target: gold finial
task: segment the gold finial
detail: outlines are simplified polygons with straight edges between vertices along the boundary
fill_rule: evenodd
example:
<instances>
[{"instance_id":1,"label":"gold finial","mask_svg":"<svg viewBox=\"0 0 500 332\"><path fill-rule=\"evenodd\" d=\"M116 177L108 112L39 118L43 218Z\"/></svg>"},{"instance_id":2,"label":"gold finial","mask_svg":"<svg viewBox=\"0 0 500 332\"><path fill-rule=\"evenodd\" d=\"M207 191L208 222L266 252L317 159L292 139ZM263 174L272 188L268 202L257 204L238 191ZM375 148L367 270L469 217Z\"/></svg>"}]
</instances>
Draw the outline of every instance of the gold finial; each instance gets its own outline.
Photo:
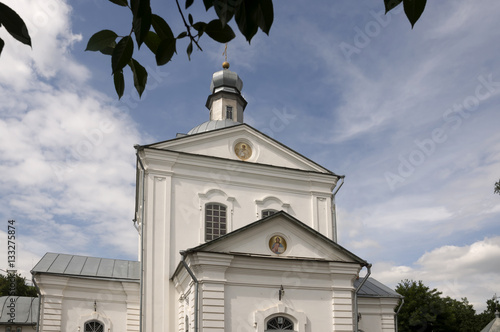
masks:
<instances>
[{"instance_id":1,"label":"gold finial","mask_svg":"<svg viewBox=\"0 0 500 332\"><path fill-rule=\"evenodd\" d=\"M223 53L221 54L225 56L225 60L222 65L222 66L224 69L228 69L230 65L229 64L227 60L227 42L225 45L225 49Z\"/></svg>"}]
</instances>

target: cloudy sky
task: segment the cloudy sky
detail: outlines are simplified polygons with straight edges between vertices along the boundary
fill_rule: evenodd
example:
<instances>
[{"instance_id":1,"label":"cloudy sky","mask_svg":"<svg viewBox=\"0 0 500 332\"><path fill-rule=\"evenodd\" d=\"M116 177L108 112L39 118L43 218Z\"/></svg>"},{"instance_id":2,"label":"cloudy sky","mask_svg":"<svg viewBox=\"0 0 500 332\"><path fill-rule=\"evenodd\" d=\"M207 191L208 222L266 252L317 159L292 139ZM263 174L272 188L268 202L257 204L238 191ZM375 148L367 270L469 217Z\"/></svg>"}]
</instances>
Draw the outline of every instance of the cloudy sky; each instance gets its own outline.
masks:
<instances>
[{"instance_id":1,"label":"cloudy sky","mask_svg":"<svg viewBox=\"0 0 500 332\"><path fill-rule=\"evenodd\" d=\"M375 265L372 276L392 287L405 278L420 280L454 298L467 297L481 312L487 299L500 292L500 196L493 194L493 185L500 177L500 54L499 1L485 0L479 5L466 0L432 1L413 30L400 9L383 16L383 1L315 1L275 2L275 20L269 37L260 32L249 46L240 35L228 45L230 66L244 81L243 93L249 104L245 112L246 122L340 175L347 175L338 196L339 243ZM84 50L92 33L110 28L121 35L129 34L129 11L104 0L15 0L3 0L24 17L33 41L33 49L16 42L1 30L6 45L0 59L0 234L6 240L7 220L16 219L18 269L26 274L46 251L130 259L137 257L137 235L133 225L135 144L146 144L174 137L209 119L205 105L212 73L221 69L223 46L202 37L203 52L195 51L188 62L184 39L178 43L178 54L168 65L157 68L146 48L135 56L150 72L148 87L140 101L128 75L124 97L118 101L113 87L109 57ZM182 31L174 1L152 1L153 11L167 18L176 35ZM205 13L199 0L192 10L195 20L209 20L215 13ZM0 251L0 269L7 265L6 249ZM274 126L276 116L282 125Z\"/></svg>"}]
</instances>

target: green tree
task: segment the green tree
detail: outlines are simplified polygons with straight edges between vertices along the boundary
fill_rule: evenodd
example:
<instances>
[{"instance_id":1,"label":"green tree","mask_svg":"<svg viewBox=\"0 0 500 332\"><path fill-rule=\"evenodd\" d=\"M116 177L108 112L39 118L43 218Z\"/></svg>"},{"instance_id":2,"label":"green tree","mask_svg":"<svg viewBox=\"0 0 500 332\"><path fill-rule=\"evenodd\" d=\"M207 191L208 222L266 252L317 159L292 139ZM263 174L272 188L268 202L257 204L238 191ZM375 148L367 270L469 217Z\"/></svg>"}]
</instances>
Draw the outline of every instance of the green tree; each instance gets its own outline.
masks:
<instances>
[{"instance_id":1,"label":"green tree","mask_svg":"<svg viewBox=\"0 0 500 332\"><path fill-rule=\"evenodd\" d=\"M10 274L6 275L0 274L0 296L4 296L13 295L19 296L38 297L37 292L35 287L26 284L26 279L19 274L12 275ZM15 288L12 284L13 279L14 277L15 283Z\"/></svg>"},{"instance_id":2,"label":"green tree","mask_svg":"<svg viewBox=\"0 0 500 332\"><path fill-rule=\"evenodd\" d=\"M476 321L478 326L482 328L483 328L490 322L495 318L495 312L500 309L499 302L496 296L495 296L486 301L487 307L481 314L476 315Z\"/></svg>"},{"instance_id":3,"label":"green tree","mask_svg":"<svg viewBox=\"0 0 500 332\"><path fill-rule=\"evenodd\" d=\"M441 331L442 320L447 314L445 304L440 297L441 293L434 289L431 290L420 281L403 280L396 286L396 292L404 296L405 302L400 311L398 318L398 325L399 331L404 332L417 331L422 332Z\"/></svg>"},{"instance_id":4,"label":"green tree","mask_svg":"<svg viewBox=\"0 0 500 332\"><path fill-rule=\"evenodd\" d=\"M272 0L203 0L206 11L213 10L217 16L209 22L195 21L191 13L186 13L195 0L185 0L183 10L178 0L176 4L184 25L181 32L175 36L167 21L162 17L153 13L151 6L151 0L108 0L116 5L130 9L132 16L131 28L124 35L120 35L110 30L103 30L94 34L87 43L86 51L98 51L111 57L111 66L115 89L119 97L123 95L125 85L123 70L127 65L131 68L135 88L141 97L146 86L148 74L146 70L133 56L135 46L139 49L144 43L154 55L158 66L167 64L177 50L177 41L186 38L188 41L186 51L189 59L195 47L202 51L199 40L205 34L218 43L227 43L235 37L234 31L228 23L234 18L239 30L249 43L255 35L259 29L269 35L274 18L274 12ZM9 7L0 2L0 27L4 27L14 38L23 43L31 46L31 40L25 24L19 15ZM386 13L402 4L407 17L413 27L424 11L426 4L426 0L384 0ZM0 38L0 55L6 42Z\"/></svg>"},{"instance_id":5,"label":"green tree","mask_svg":"<svg viewBox=\"0 0 500 332\"><path fill-rule=\"evenodd\" d=\"M196 21L191 13L187 12L195 0L186 0L182 9L179 0L176 0L177 8L184 25L179 33L175 34L165 19L158 15L154 14L149 0L108 0L117 5L131 10L132 16L131 28L122 35L110 30L103 30L94 34L88 42L86 50L91 51L98 51L111 57L111 67L115 89L119 98L123 95L125 86L123 71L127 65L132 72L134 85L140 97L146 88L148 74L145 68L133 57L136 45L138 50L144 43L154 55L158 66L167 64L176 52L181 39L187 39L187 45L186 52L189 59L195 47L202 51L199 41L203 34L220 43L227 43L236 36L229 24L233 18L240 32L246 39L250 43L259 29L268 35L274 20L274 12L272 0L203 0L206 11L213 10L217 16L209 22ZM407 17L413 27L425 9L426 0L384 0L386 13L402 4Z\"/></svg>"},{"instance_id":6,"label":"green tree","mask_svg":"<svg viewBox=\"0 0 500 332\"><path fill-rule=\"evenodd\" d=\"M494 193L495 193L500 195L500 180L495 183Z\"/></svg>"}]
</instances>

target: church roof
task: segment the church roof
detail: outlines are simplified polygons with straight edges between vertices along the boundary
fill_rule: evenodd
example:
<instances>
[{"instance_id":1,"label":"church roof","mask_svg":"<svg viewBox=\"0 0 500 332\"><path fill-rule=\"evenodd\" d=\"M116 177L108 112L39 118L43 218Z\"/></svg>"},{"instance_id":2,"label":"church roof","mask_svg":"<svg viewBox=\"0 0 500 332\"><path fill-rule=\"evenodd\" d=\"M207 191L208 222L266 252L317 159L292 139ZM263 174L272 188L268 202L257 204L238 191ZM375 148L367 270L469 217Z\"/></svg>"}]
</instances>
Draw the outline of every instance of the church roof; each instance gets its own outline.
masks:
<instances>
[{"instance_id":1,"label":"church roof","mask_svg":"<svg viewBox=\"0 0 500 332\"><path fill-rule=\"evenodd\" d=\"M275 139L269 136L249 125L245 123L238 123L229 120L220 120L218 121L211 121L205 122L205 124L209 122L220 122L219 127L212 130L205 131L201 130L199 132L188 135L180 135L175 138L158 142L145 145L139 145L135 146L137 150L148 149L156 149L169 151L173 151L179 153L184 153L176 149L170 148L170 145L174 145L181 142L189 141L197 137L200 137L204 135L210 136L227 130L237 130L239 127L249 131L274 143L297 157L314 166L318 173L333 175L339 177L343 177L343 175L339 175L312 160ZM260 164L280 168L288 168L285 167L268 164ZM223 121L227 121L227 124L234 122L234 125L229 125L223 126ZM199 155L212 158L219 158L215 156ZM203 124L199 126L205 125Z\"/></svg>"},{"instance_id":2,"label":"church roof","mask_svg":"<svg viewBox=\"0 0 500 332\"><path fill-rule=\"evenodd\" d=\"M33 325L37 322L39 302L39 298L35 297L9 296L2 296L0 299L0 325ZM15 301L15 316L11 317L9 314L11 311L11 307L8 306ZM8 322L11 318L15 320L12 322Z\"/></svg>"},{"instance_id":3,"label":"church roof","mask_svg":"<svg viewBox=\"0 0 500 332\"><path fill-rule=\"evenodd\" d=\"M369 277L368 279L360 290L358 294L361 297L388 298L386 297L399 298L403 298L403 296L381 283L375 279ZM356 279L353 286L357 288L362 281L362 277L357 280Z\"/></svg>"},{"instance_id":4,"label":"church roof","mask_svg":"<svg viewBox=\"0 0 500 332\"><path fill-rule=\"evenodd\" d=\"M217 243L253 228L277 218L282 217L301 228L306 232L311 233L314 237L320 241L325 241L331 246L351 259L355 262L363 266L367 266L368 262L359 257L317 231L283 211L280 211L269 216L254 222L224 235L223 235L216 239L205 243L193 248L186 250L186 253L190 253L199 251L203 251L214 244Z\"/></svg>"},{"instance_id":5,"label":"church roof","mask_svg":"<svg viewBox=\"0 0 500 332\"><path fill-rule=\"evenodd\" d=\"M229 119L226 119L222 120L213 120L207 121L193 128L189 131L187 135L191 135L204 132L211 131L217 129L229 127L234 126L240 124L240 123L234 121Z\"/></svg>"},{"instance_id":6,"label":"church roof","mask_svg":"<svg viewBox=\"0 0 500 332\"><path fill-rule=\"evenodd\" d=\"M32 274L43 273L47 274L93 278L99 278L136 281L140 281L140 263L135 261L93 257L52 253L46 253L31 271Z\"/></svg>"},{"instance_id":7,"label":"church roof","mask_svg":"<svg viewBox=\"0 0 500 332\"><path fill-rule=\"evenodd\" d=\"M495 314L496 317L483 329L482 328L481 332L500 332L500 319L498 311Z\"/></svg>"}]
</instances>

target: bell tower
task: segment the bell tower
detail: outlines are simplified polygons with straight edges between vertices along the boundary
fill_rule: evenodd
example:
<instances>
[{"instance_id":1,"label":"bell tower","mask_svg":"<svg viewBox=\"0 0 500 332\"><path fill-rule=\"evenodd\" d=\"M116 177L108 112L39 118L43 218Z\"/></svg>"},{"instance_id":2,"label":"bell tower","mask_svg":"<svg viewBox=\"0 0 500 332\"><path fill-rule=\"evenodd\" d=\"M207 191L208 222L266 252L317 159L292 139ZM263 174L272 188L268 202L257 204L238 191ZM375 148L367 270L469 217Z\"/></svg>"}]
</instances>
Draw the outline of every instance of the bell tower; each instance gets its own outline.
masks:
<instances>
[{"instance_id":1,"label":"bell tower","mask_svg":"<svg viewBox=\"0 0 500 332\"><path fill-rule=\"evenodd\" d=\"M248 102L242 96L241 91L243 87L243 83L238 74L229 70L229 62L223 62L223 70L214 73L212 79L210 86L211 93L207 99L206 106L210 111L210 121L225 120L230 120L239 123L243 123L243 112Z\"/></svg>"}]
</instances>

